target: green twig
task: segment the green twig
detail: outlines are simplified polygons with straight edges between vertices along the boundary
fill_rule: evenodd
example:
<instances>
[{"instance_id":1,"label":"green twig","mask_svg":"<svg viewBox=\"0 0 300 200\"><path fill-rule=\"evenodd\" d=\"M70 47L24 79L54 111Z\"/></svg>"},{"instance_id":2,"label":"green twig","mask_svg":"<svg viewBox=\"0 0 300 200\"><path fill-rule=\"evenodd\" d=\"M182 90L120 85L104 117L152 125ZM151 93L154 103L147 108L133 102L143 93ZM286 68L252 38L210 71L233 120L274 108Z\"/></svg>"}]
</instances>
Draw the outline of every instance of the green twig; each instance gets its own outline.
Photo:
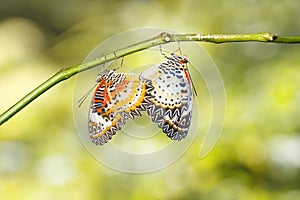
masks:
<instances>
[{"instance_id":1,"label":"green twig","mask_svg":"<svg viewBox=\"0 0 300 200\"><path fill-rule=\"evenodd\" d=\"M92 61L78 65L62 69L28 94L15 104L2 114L0 116L0 125L1 125L17 113L35 99L39 96L58 83L71 77L76 74L89 69L124 56L149 48L154 46L161 45L167 43L173 42L192 41L204 42L217 43L240 42L259 42L282 43L300 43L300 36L288 37L275 36L274 34L268 33L244 34L171 34L164 32L155 37L149 39L112 52L109 54L98 58Z\"/></svg>"}]
</instances>

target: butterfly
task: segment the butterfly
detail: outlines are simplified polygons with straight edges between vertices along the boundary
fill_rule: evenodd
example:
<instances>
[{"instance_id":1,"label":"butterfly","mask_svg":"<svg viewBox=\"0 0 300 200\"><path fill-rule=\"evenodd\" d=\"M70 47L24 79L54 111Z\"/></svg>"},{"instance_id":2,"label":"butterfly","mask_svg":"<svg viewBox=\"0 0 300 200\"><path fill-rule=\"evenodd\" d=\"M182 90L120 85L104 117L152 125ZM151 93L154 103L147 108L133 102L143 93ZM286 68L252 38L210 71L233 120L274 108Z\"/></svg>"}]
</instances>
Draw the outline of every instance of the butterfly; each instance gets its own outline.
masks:
<instances>
[{"instance_id":1,"label":"butterfly","mask_svg":"<svg viewBox=\"0 0 300 200\"><path fill-rule=\"evenodd\" d=\"M89 114L89 121L88 126L91 139L93 143L102 145L112 138L113 135L124 126L127 119L133 119L137 116L141 116L141 111L145 111L149 101L145 96L149 91L153 89L149 81L141 79L141 76L131 73L117 73L113 70L108 70L101 74L97 78L98 86L97 86L92 99Z\"/></svg>"},{"instance_id":2,"label":"butterfly","mask_svg":"<svg viewBox=\"0 0 300 200\"><path fill-rule=\"evenodd\" d=\"M164 133L173 140L180 140L186 137L191 122L192 112L192 89L191 78L187 66L188 61L187 57L171 54L170 56L166 56L166 61L154 66L142 73L142 77L147 80L150 80L153 88L149 93L151 104L147 107L147 111L153 122L157 123L159 128L161 128Z\"/></svg>"},{"instance_id":3,"label":"butterfly","mask_svg":"<svg viewBox=\"0 0 300 200\"><path fill-rule=\"evenodd\" d=\"M165 56L166 60L159 64L153 66L147 70L139 74L129 73L117 73L113 70L107 70L102 74L98 75L97 80L98 84L93 95L89 112L88 128L92 142L97 145L101 145L109 141L117 131L122 129L128 119L133 119L141 115L141 111L146 111L154 123L173 140L180 140L186 137L191 122L192 112L192 91L190 74L187 68L188 59L184 56L180 56L172 54L169 56Z\"/></svg>"}]
</instances>

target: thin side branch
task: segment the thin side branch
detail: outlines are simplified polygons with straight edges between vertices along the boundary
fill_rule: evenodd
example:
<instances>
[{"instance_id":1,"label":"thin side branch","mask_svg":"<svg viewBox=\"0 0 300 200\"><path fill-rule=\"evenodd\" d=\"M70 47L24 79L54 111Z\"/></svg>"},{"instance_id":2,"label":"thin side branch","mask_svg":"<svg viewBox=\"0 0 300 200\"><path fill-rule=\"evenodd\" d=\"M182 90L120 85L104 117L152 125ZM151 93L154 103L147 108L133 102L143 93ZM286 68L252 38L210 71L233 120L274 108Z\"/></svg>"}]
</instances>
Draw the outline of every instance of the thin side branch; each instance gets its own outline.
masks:
<instances>
[{"instance_id":1,"label":"thin side branch","mask_svg":"<svg viewBox=\"0 0 300 200\"><path fill-rule=\"evenodd\" d=\"M282 43L300 43L300 36L288 37L275 36L274 34L270 33L241 34L171 34L164 32L157 36L146 40L112 52L109 54L83 64L77 65L70 67L62 69L39 86L32 91L11 107L6 111L0 115L0 125L1 125L8 120L35 99L55 85L73 76L73 75L119 58L152 47L172 42L180 42L184 41L195 42L207 42L219 44L221 43L238 42L259 42Z\"/></svg>"}]
</instances>

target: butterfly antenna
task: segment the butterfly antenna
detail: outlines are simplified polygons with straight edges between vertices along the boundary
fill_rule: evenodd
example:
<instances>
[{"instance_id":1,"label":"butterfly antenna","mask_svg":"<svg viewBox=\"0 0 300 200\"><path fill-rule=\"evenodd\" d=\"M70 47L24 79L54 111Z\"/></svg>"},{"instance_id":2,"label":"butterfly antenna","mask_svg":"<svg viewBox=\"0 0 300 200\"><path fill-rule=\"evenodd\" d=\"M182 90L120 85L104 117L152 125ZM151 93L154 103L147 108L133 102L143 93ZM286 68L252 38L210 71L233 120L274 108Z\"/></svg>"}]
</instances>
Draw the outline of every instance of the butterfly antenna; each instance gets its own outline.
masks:
<instances>
[{"instance_id":1,"label":"butterfly antenna","mask_svg":"<svg viewBox=\"0 0 300 200\"><path fill-rule=\"evenodd\" d=\"M89 95L93 90L98 83L96 83L93 87L86 92L78 101L78 105L79 103L78 108L80 108L83 103Z\"/></svg>"},{"instance_id":2,"label":"butterfly antenna","mask_svg":"<svg viewBox=\"0 0 300 200\"><path fill-rule=\"evenodd\" d=\"M192 86L194 93L195 96L197 96L197 92L192 78L190 75L190 81L191 79ZM195 67L190 63L190 62L189 62L191 66ZM186 67L188 68L188 66ZM189 71L190 70L188 70L188 71Z\"/></svg>"},{"instance_id":3,"label":"butterfly antenna","mask_svg":"<svg viewBox=\"0 0 300 200\"><path fill-rule=\"evenodd\" d=\"M192 78L191 79L192 86L195 96L197 96L197 92L194 84Z\"/></svg>"}]
</instances>

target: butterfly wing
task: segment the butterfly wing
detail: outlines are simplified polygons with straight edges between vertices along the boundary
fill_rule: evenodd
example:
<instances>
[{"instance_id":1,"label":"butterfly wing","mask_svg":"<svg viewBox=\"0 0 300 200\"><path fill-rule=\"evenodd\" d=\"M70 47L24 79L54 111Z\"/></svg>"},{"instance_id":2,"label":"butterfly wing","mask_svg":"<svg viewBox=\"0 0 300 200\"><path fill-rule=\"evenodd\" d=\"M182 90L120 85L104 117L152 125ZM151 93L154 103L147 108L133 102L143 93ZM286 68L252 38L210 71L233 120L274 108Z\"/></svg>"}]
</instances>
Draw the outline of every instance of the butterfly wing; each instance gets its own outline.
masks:
<instances>
[{"instance_id":1,"label":"butterfly wing","mask_svg":"<svg viewBox=\"0 0 300 200\"><path fill-rule=\"evenodd\" d=\"M91 141L97 145L102 145L112 138L113 135L124 126L127 119L132 119L137 116L141 116L140 112L146 110L145 106L149 104L145 96L151 89L150 81L142 80L140 76L136 74L125 73L116 73L112 70L110 71L105 71L105 73L98 76L97 80L99 83L94 93L91 104L89 114L89 125L88 125Z\"/></svg>"},{"instance_id":2,"label":"butterfly wing","mask_svg":"<svg viewBox=\"0 0 300 200\"><path fill-rule=\"evenodd\" d=\"M148 114L150 115L153 122L157 123L159 128L161 128L164 133L173 140L180 140L186 137L191 122L192 110L192 90L189 73L186 67L187 60L183 57L172 54L171 55L166 61L158 65L156 65L142 73L142 78L152 81L153 90L149 91L147 95L151 96L151 104L148 105L147 110Z\"/></svg>"}]
</instances>

